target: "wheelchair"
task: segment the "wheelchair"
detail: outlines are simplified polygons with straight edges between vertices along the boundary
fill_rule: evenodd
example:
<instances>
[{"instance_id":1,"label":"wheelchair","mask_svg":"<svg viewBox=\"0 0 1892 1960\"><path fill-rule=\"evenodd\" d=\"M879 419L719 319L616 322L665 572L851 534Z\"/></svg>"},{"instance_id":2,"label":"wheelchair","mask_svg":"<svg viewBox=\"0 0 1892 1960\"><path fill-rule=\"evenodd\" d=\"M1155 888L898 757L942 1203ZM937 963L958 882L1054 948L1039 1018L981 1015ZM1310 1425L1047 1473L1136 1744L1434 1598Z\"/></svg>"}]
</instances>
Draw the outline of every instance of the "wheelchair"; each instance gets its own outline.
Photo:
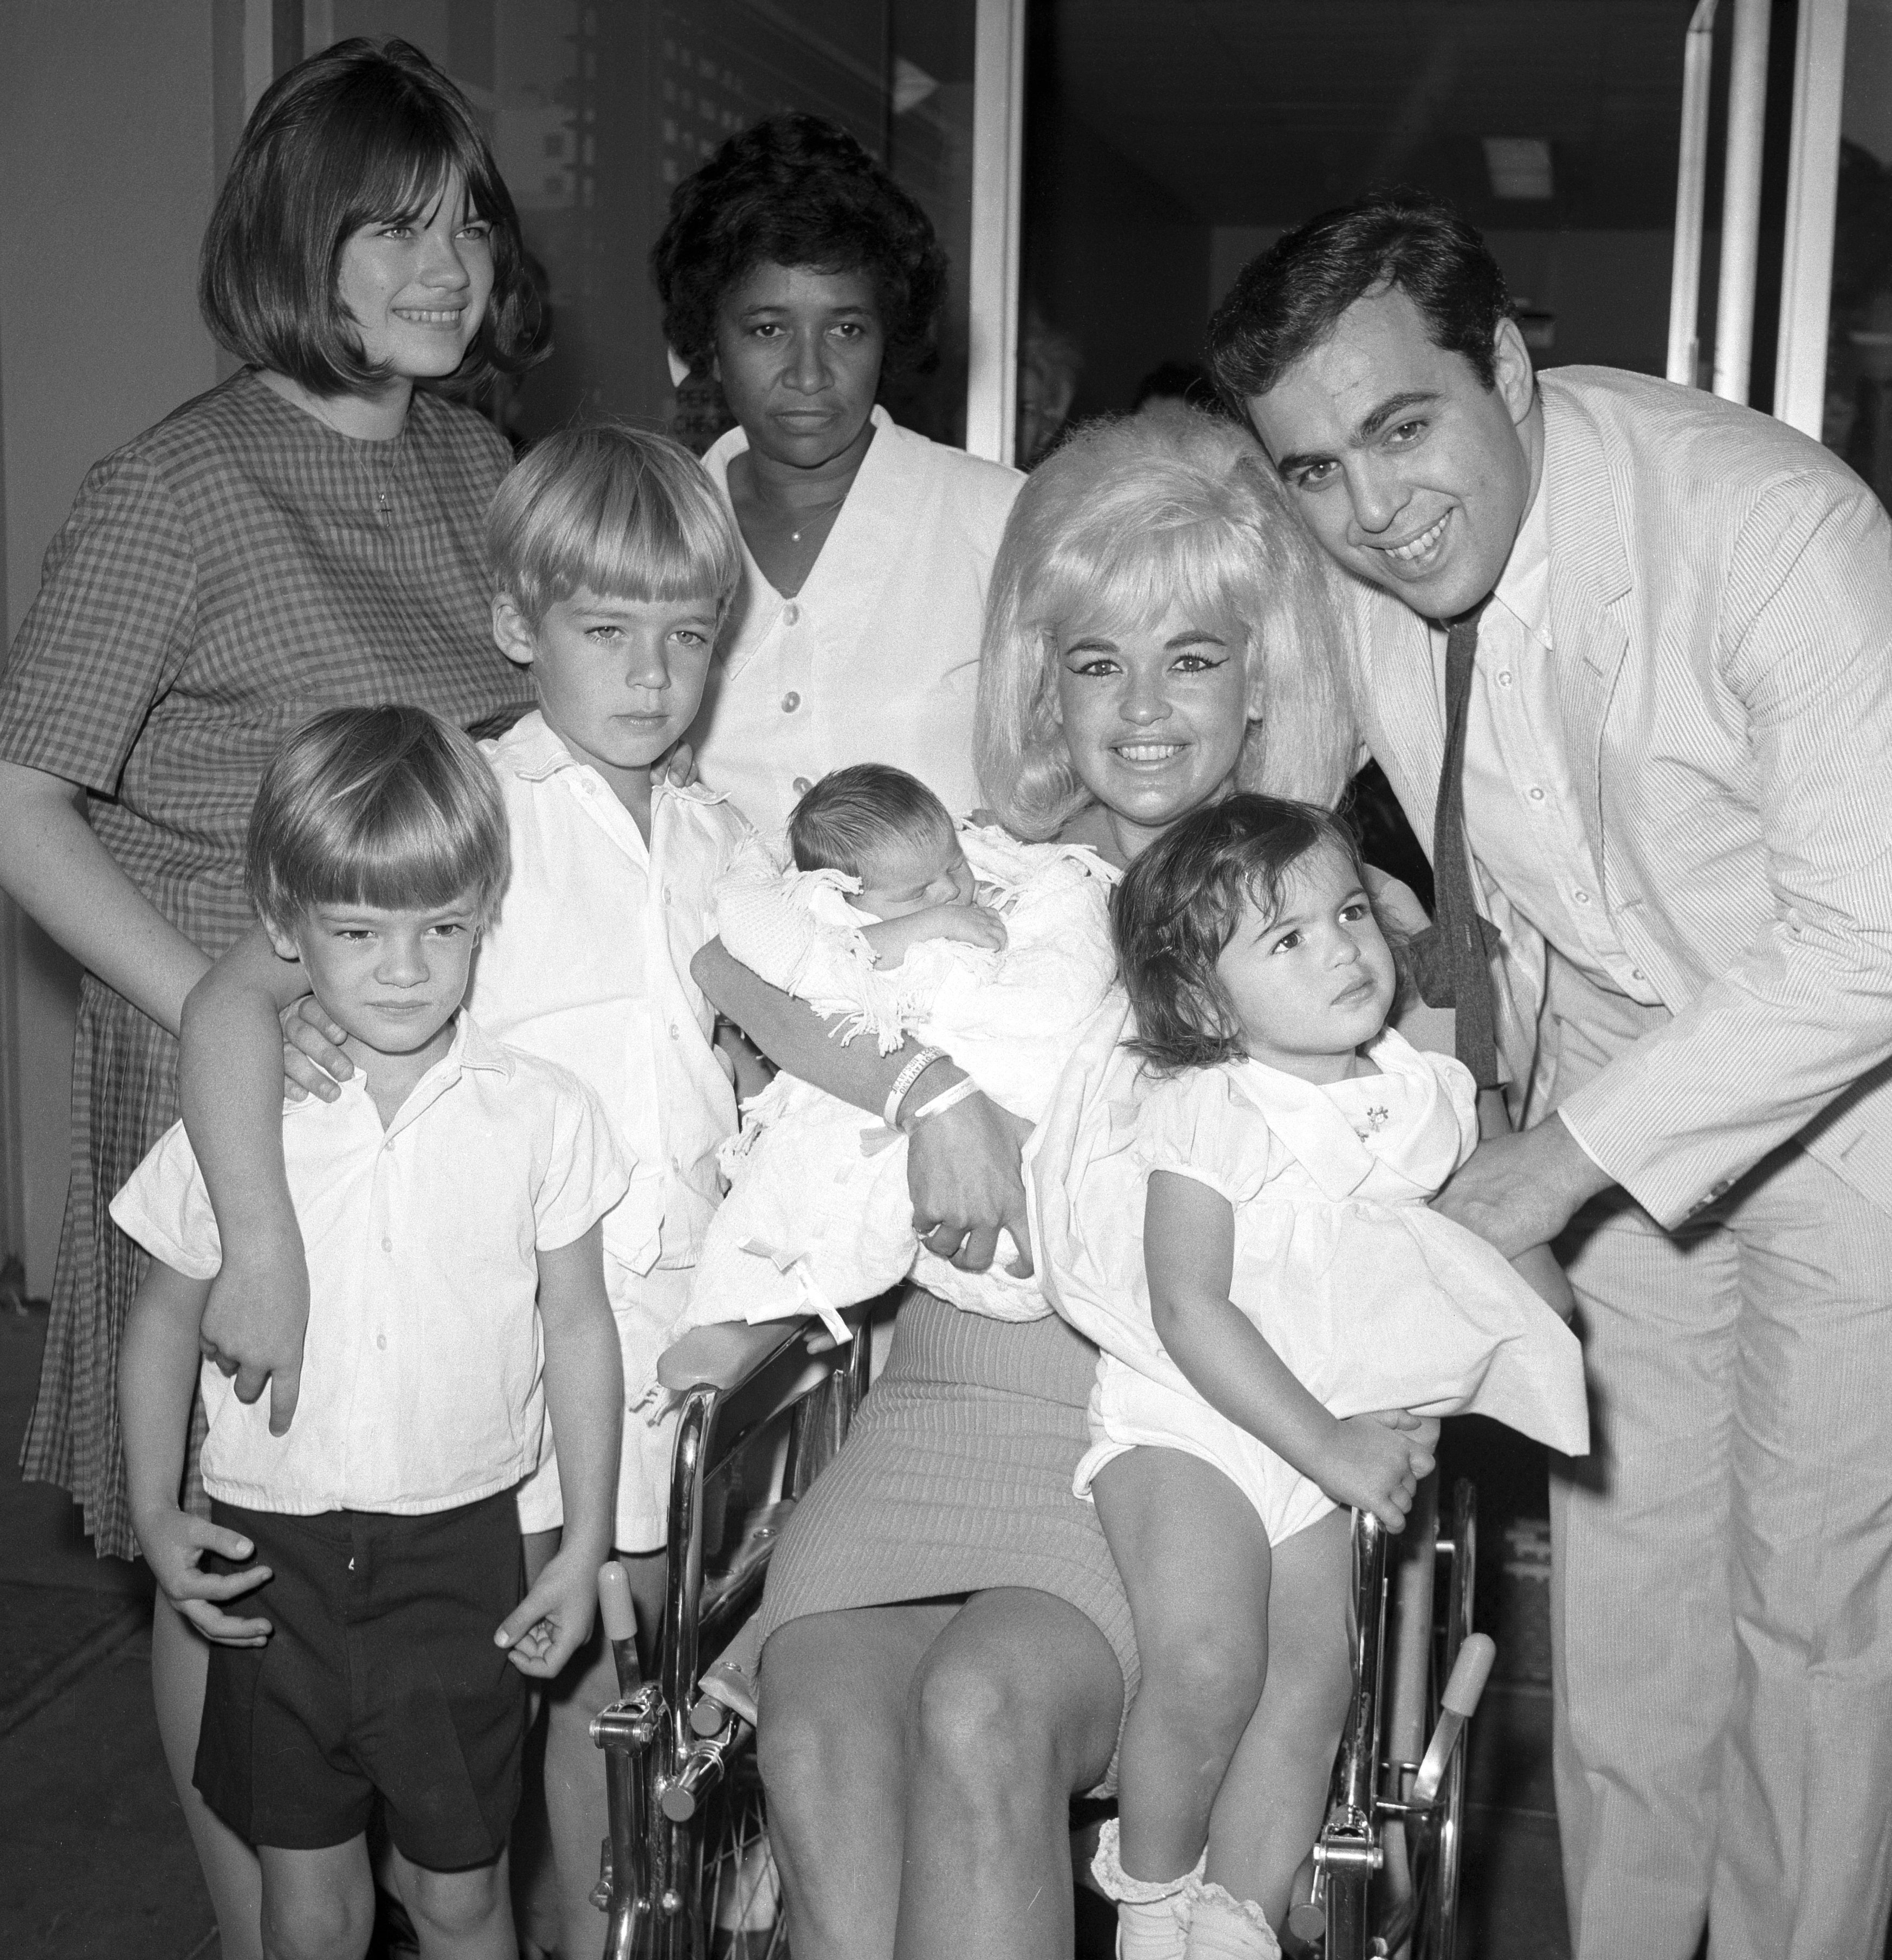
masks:
<instances>
[{"instance_id":1,"label":"wheelchair","mask_svg":"<svg viewBox=\"0 0 1892 1960\"><path fill-rule=\"evenodd\" d=\"M683 1394L674 1451L668 1522L666 1586L653 1680L641 1678L628 1586L621 1568L608 1564L599 1575L600 1608L616 1669L619 1696L593 1718L592 1739L606 1753L609 1828L593 1899L606 1916L605 1960L764 1960L787 1952L753 1749L759 1597L773 1544L788 1511L840 1448L868 1382L871 1335L863 1310L848 1314L854 1338L845 1346L811 1361L806 1338L820 1323L800 1320L701 1329L687 1341L696 1382Z\"/></svg>"},{"instance_id":2,"label":"wheelchair","mask_svg":"<svg viewBox=\"0 0 1892 1960\"><path fill-rule=\"evenodd\" d=\"M870 1331L862 1310L850 1309L852 1342L811 1363L805 1341L812 1321L698 1330L689 1365L702 1378L684 1395L673 1463L666 1590L654 1680L641 1678L628 1586L615 1565L600 1574L600 1604L620 1682L618 1698L593 1719L593 1739L606 1752L609 1827L595 1901L606 1916L604 1960L774 1960L789 1950L765 1836L753 1745L758 1603L769 1556L785 1514L840 1448L869 1381ZM1312 1853L1312 1896L1290 1913L1288 1930L1321 1960L1452 1960L1465 1788L1463 1735L1496 1656L1493 1642L1471 1629L1476 1559L1476 1492L1460 1479L1442 1529L1437 1476L1422 1484L1406 1530L1394 1538L1367 1513L1353 1516L1353 1694L1325 1818Z\"/></svg>"}]
</instances>

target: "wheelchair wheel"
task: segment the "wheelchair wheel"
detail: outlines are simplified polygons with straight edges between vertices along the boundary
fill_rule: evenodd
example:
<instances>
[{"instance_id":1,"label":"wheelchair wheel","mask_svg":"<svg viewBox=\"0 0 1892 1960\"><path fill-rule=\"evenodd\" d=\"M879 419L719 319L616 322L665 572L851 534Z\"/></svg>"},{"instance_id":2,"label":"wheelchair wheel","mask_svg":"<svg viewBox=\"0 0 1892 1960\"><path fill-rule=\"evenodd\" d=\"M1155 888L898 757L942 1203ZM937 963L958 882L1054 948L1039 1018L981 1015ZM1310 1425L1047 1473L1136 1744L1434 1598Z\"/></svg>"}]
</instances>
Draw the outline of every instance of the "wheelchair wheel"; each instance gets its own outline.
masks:
<instances>
[{"instance_id":1,"label":"wheelchair wheel","mask_svg":"<svg viewBox=\"0 0 1892 1960\"><path fill-rule=\"evenodd\" d=\"M702 1872L702 1923L708 1960L786 1960L789 1952L781 1886L766 1835L762 1788L752 1750L744 1752L717 1796L706 1836Z\"/></svg>"},{"instance_id":2,"label":"wheelchair wheel","mask_svg":"<svg viewBox=\"0 0 1892 1960\"><path fill-rule=\"evenodd\" d=\"M1463 1741L1450 1758L1433 1819L1410 1834L1415 1909L1410 1951L1413 1960L1455 1960L1467 1748ZM1453 1491L1449 1537L1442 1531L1436 1550L1443 1585L1434 1589L1439 1609L1436 1612L1428 1713L1436 1721L1444 1685L1473 1626L1477 1530L1476 1491L1471 1481L1461 1478Z\"/></svg>"}]
</instances>

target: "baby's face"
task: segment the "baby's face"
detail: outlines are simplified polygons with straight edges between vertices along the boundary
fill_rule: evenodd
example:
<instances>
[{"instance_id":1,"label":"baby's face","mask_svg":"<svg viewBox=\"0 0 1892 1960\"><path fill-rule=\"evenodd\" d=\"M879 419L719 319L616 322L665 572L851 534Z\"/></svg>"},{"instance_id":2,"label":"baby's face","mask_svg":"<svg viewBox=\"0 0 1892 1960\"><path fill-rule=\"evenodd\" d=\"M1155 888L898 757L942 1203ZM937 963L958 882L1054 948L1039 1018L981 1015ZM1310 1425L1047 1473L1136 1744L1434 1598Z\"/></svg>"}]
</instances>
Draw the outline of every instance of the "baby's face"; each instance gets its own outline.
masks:
<instances>
[{"instance_id":1,"label":"baby's face","mask_svg":"<svg viewBox=\"0 0 1892 1960\"><path fill-rule=\"evenodd\" d=\"M954 834L947 831L924 845L898 843L869 860L863 867L863 889L850 902L883 920L897 919L936 905L973 902L976 886L975 878Z\"/></svg>"}]
</instances>

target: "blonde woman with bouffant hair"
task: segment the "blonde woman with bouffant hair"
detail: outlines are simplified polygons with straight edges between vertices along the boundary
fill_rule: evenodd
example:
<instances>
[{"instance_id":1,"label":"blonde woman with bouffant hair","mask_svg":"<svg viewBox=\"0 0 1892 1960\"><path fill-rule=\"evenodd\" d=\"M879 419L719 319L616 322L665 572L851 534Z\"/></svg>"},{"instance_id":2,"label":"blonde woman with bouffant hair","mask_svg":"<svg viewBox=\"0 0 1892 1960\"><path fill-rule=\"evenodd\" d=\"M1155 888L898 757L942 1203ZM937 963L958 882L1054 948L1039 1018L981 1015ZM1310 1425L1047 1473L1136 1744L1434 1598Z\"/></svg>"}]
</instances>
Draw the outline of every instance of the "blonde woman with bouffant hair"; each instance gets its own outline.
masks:
<instances>
[{"instance_id":1,"label":"blonde woman with bouffant hair","mask_svg":"<svg viewBox=\"0 0 1892 1960\"><path fill-rule=\"evenodd\" d=\"M1289 511L1267 459L1251 436L1229 421L1182 408L1088 425L1040 465L1018 498L994 567L984 626L975 737L977 771L991 809L1020 837L1055 837L1095 798L1078 778L1064 737L1057 686L1060 647L1099 622L1155 622L1178 607L1243 648L1250 725L1231 787L1331 804L1345 784L1356 741L1343 693L1333 573Z\"/></svg>"}]
</instances>

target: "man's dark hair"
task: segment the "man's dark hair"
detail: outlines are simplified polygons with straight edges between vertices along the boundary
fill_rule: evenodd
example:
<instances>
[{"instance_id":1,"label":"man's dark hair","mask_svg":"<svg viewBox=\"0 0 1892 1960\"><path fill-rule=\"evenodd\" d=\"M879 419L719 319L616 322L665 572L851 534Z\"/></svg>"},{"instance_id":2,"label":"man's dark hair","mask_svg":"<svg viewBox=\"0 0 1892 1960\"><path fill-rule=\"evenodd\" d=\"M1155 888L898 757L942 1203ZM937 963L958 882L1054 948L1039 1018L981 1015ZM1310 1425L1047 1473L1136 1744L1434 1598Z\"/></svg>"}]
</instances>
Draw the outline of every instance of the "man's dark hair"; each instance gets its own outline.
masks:
<instances>
[{"instance_id":1,"label":"man's dark hair","mask_svg":"<svg viewBox=\"0 0 1892 1960\"><path fill-rule=\"evenodd\" d=\"M1512 314L1512 302L1503 274L1480 234L1443 201L1416 190L1378 191L1313 218L1285 236L1246 266L1211 320L1206 353L1211 374L1226 400L1239 414L1248 400L1271 389L1288 368L1328 338L1346 310L1362 298L1394 288L1405 293L1426 318L1433 343L1468 360L1483 388L1494 386L1493 342L1500 323Z\"/></svg>"},{"instance_id":2,"label":"man's dark hair","mask_svg":"<svg viewBox=\"0 0 1892 1960\"><path fill-rule=\"evenodd\" d=\"M732 136L673 193L669 218L650 255L668 345L694 371L708 369L714 352L717 310L728 293L758 266L769 263L835 272L865 272L875 287L889 371L921 371L935 358L934 331L946 294L947 262L924 211L845 129L817 116L785 111Z\"/></svg>"},{"instance_id":3,"label":"man's dark hair","mask_svg":"<svg viewBox=\"0 0 1892 1960\"><path fill-rule=\"evenodd\" d=\"M455 173L463 180L471 211L490 224L494 282L485 314L455 381L472 386L497 371L520 372L542 353L542 306L528 272L515 208L469 103L450 79L410 43L353 38L339 43L290 69L264 94L246 126L205 234L199 273L200 309L215 339L241 359L290 377L320 398L373 390L387 377L368 361L338 287L343 247L364 225L423 215Z\"/></svg>"}]
</instances>

